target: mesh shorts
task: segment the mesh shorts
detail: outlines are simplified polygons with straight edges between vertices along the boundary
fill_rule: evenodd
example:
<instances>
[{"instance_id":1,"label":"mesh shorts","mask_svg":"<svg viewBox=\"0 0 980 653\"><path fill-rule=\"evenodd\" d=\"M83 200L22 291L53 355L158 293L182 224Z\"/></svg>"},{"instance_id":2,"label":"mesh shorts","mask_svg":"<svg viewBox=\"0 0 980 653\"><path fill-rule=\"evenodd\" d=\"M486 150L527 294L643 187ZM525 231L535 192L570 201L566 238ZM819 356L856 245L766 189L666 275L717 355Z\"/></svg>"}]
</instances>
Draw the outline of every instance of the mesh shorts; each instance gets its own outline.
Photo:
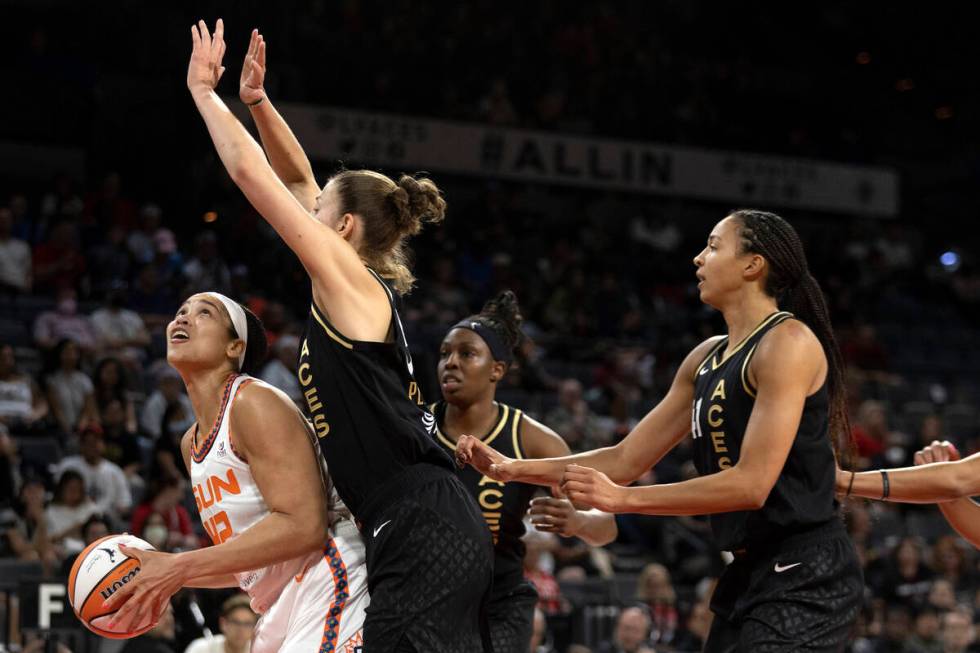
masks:
<instances>
[{"instance_id":1,"label":"mesh shorts","mask_svg":"<svg viewBox=\"0 0 980 653\"><path fill-rule=\"evenodd\" d=\"M704 650L710 652L751 651L755 653L774 651L841 651L847 642L861 606L864 585L861 567L852 543L840 523L836 520L816 531L786 539L766 552L737 556L721 576L712 599L711 608L715 616Z\"/></svg>"},{"instance_id":2,"label":"mesh shorts","mask_svg":"<svg viewBox=\"0 0 980 653\"><path fill-rule=\"evenodd\" d=\"M364 625L364 653L386 653L412 649L429 653L477 653L489 645L486 609L492 578L492 538L475 502L455 476L425 484L412 494L382 509L362 531L366 541L368 582L371 599Z\"/></svg>"}]
</instances>

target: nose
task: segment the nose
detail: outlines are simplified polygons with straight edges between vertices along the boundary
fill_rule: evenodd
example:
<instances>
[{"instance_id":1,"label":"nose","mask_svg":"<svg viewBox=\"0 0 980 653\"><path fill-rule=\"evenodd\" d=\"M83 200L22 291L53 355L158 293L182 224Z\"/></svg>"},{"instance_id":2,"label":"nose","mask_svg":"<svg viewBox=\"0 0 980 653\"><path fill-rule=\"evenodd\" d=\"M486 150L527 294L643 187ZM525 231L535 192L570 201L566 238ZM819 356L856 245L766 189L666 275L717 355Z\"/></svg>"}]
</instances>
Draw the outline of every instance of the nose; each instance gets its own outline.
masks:
<instances>
[{"instance_id":1,"label":"nose","mask_svg":"<svg viewBox=\"0 0 980 653\"><path fill-rule=\"evenodd\" d=\"M703 253L703 250L697 254L693 259L693 263L696 267L700 267L703 265L703 261L702 257Z\"/></svg>"},{"instance_id":2,"label":"nose","mask_svg":"<svg viewBox=\"0 0 980 653\"><path fill-rule=\"evenodd\" d=\"M456 369L458 366L457 362L457 358L455 352L450 352L445 359L444 367L447 369Z\"/></svg>"}]
</instances>

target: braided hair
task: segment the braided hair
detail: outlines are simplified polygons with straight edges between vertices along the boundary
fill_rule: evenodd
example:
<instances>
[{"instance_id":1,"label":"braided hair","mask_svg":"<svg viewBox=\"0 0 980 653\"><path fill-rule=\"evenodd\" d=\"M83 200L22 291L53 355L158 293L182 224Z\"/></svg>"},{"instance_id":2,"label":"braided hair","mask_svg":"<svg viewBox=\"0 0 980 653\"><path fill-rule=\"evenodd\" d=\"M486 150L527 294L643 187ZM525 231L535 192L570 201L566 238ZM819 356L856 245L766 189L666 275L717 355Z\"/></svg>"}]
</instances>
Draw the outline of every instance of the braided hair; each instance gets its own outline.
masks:
<instances>
[{"instance_id":1,"label":"braided hair","mask_svg":"<svg viewBox=\"0 0 980 653\"><path fill-rule=\"evenodd\" d=\"M837 458L851 459L853 448L847 405L844 361L835 337L824 295L819 284L809 271L805 251L799 235L791 225L778 215L756 210L744 209L732 212L731 217L736 221L741 242L741 252L757 254L766 259L769 269L765 282L764 292L776 300L781 309L791 312L812 330L820 342L828 361L828 386L830 397L830 436Z\"/></svg>"}]
</instances>

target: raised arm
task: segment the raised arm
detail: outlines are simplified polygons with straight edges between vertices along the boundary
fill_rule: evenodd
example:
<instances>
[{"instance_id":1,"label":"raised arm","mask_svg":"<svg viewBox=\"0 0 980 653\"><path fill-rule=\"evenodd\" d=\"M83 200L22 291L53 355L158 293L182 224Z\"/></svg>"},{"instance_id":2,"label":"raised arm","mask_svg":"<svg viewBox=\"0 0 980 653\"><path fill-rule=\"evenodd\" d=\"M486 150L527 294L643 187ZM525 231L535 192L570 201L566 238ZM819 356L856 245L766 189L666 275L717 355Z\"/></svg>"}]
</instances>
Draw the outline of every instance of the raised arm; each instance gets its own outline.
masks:
<instances>
[{"instance_id":1,"label":"raised arm","mask_svg":"<svg viewBox=\"0 0 980 653\"><path fill-rule=\"evenodd\" d=\"M932 459L943 461L924 464L920 467L911 467L886 470L889 488L885 497L884 476L880 470L857 473L853 475L853 485L851 481L852 472L838 471L837 484L838 494L846 494L850 485L850 494L866 498L908 503L934 503L951 501L965 497L980 495L980 452L961 460L957 460L958 456Z\"/></svg>"},{"instance_id":2,"label":"raised arm","mask_svg":"<svg viewBox=\"0 0 980 653\"><path fill-rule=\"evenodd\" d=\"M308 212L312 212L319 189L309 160L298 141L283 118L271 103L264 88L264 80L266 69L266 42L257 29L253 29L248 50L244 60L240 81L239 97L248 107L259 133L262 145L269 159L273 171L297 200Z\"/></svg>"},{"instance_id":3,"label":"raised arm","mask_svg":"<svg viewBox=\"0 0 980 653\"><path fill-rule=\"evenodd\" d=\"M614 540L618 533L614 515L585 506L580 508L564 497L538 497L532 500L529 512L532 522L537 530L544 532L552 532L565 537L578 537L592 546L602 546ZM567 456L571 453L567 443L556 433L546 426L526 416L521 421L521 438L522 448L527 458L543 458Z\"/></svg>"},{"instance_id":4,"label":"raised arm","mask_svg":"<svg viewBox=\"0 0 980 653\"><path fill-rule=\"evenodd\" d=\"M566 470L562 489L573 501L585 503L609 512L661 515L696 515L758 509L764 505L784 466L798 430L806 398L821 385L826 374L827 366L819 340L801 323L791 320L773 329L761 342L750 366L750 375L754 376L757 394L737 462L730 468L683 482L642 487L620 487L595 470L573 466Z\"/></svg>"},{"instance_id":5,"label":"raised arm","mask_svg":"<svg viewBox=\"0 0 980 653\"><path fill-rule=\"evenodd\" d=\"M524 482L547 486L557 485L561 480L567 466L571 464L593 468L605 474L617 483L630 483L652 467L690 431L691 408L694 390L694 376L696 369L720 338L711 338L695 348L682 363L666 396L637 425L621 442L616 445L578 454L534 460L513 460L503 456L472 436L462 435L457 445L456 453L459 464L471 464L482 473L498 480Z\"/></svg>"},{"instance_id":6,"label":"raised arm","mask_svg":"<svg viewBox=\"0 0 980 653\"><path fill-rule=\"evenodd\" d=\"M126 549L125 553L139 558L141 563L140 580L126 588L133 596L117 613L113 623L123 627L143 623L162 608L173 594L183 586L198 586L222 583L227 575L260 568L297 557L322 547L327 537L327 513L326 498L317 457L304 418L284 393L254 383L240 391L231 414L230 430L234 435L236 448L247 461L270 514L236 537L214 546L173 555ZM117 604L123 601L114 597L110 600Z\"/></svg>"},{"instance_id":7,"label":"raised arm","mask_svg":"<svg viewBox=\"0 0 980 653\"><path fill-rule=\"evenodd\" d=\"M193 49L188 69L187 84L197 107L205 122L219 156L232 179L243 192L253 206L277 232L298 257L310 275L318 297L330 297L356 287L377 290L377 284L354 251L337 232L316 220L293 196L271 168L261 148L227 107L214 90L224 70L221 63L224 52L223 23L219 18L213 39L202 20L192 28Z\"/></svg>"}]
</instances>

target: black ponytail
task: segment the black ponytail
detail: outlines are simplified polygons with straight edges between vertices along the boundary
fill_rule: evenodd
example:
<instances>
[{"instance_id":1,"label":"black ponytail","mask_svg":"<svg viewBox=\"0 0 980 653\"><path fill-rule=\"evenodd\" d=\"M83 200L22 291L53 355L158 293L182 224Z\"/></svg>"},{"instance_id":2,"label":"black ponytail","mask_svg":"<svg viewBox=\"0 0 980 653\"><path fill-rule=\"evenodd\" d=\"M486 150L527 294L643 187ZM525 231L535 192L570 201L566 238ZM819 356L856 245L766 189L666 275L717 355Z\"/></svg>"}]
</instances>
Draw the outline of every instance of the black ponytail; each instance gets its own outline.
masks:
<instances>
[{"instance_id":1,"label":"black ponytail","mask_svg":"<svg viewBox=\"0 0 980 653\"><path fill-rule=\"evenodd\" d=\"M844 361L835 337L827 305L821 287L809 270L802 242L794 228L781 217L772 213L754 210L737 210L730 215L738 222L743 252L758 254L766 259L769 269L765 287L766 294L775 298L780 309L791 312L811 329L821 343L828 361L828 382L830 398L830 437L840 464L849 463L853 455L853 445L848 412Z\"/></svg>"},{"instance_id":2,"label":"black ponytail","mask_svg":"<svg viewBox=\"0 0 980 653\"><path fill-rule=\"evenodd\" d=\"M513 352L516 356L520 356L520 346L523 342L524 337L521 326L523 320L515 293L507 289L485 303L479 314L472 316L466 320L475 321L492 330L499 338L508 351Z\"/></svg>"}]
</instances>

